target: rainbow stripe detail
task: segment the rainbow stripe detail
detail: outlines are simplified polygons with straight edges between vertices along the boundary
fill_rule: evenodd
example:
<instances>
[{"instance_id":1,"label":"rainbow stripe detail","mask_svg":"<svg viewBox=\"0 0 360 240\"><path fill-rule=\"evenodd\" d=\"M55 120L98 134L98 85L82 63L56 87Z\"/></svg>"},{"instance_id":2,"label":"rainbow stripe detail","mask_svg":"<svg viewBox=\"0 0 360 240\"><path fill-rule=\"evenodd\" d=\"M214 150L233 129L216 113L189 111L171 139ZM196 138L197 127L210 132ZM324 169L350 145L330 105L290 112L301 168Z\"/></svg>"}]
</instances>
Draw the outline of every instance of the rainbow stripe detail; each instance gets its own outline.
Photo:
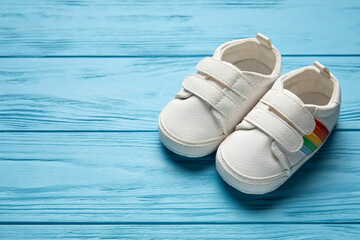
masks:
<instances>
[{"instance_id":1,"label":"rainbow stripe detail","mask_svg":"<svg viewBox=\"0 0 360 240\"><path fill-rule=\"evenodd\" d=\"M316 126L312 134L303 136L304 143L303 144L302 148L300 149L304 154L308 155L312 153L314 151L320 146L321 146L329 134L330 133L326 126L316 119L315 118Z\"/></svg>"}]
</instances>

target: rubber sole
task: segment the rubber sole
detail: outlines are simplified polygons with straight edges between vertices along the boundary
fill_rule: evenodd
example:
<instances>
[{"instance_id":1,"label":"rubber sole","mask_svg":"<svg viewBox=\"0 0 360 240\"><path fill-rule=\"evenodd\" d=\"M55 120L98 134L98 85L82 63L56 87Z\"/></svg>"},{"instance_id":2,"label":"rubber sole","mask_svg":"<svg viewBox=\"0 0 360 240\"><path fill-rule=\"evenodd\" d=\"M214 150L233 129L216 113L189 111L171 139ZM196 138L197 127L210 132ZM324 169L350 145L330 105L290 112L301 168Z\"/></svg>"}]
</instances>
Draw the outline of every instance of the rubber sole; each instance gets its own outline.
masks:
<instances>
[{"instance_id":1,"label":"rubber sole","mask_svg":"<svg viewBox=\"0 0 360 240\"><path fill-rule=\"evenodd\" d=\"M305 157L290 169L291 170L286 171L286 175L279 176L279 178L274 180L273 178L267 182L263 181L259 182L257 178L250 182L247 176L247 179L243 178L237 173L231 169L223 158L221 152L221 145L219 148L216 155L216 168L219 174L226 183L238 190L244 193L249 194L253 194L257 195L264 194L274 191L287 181L293 174L323 146L327 139L326 139L322 145L309 155Z\"/></svg>"},{"instance_id":2,"label":"rubber sole","mask_svg":"<svg viewBox=\"0 0 360 240\"><path fill-rule=\"evenodd\" d=\"M170 134L166 129L161 122L161 114L158 122L158 129L161 142L171 151L179 155L191 158L196 158L205 156L210 154L214 152L222 141L227 137L225 136L218 139L206 141L198 142L189 142L181 140Z\"/></svg>"},{"instance_id":3,"label":"rubber sole","mask_svg":"<svg viewBox=\"0 0 360 240\"><path fill-rule=\"evenodd\" d=\"M219 174L226 183L238 190L244 193L249 194L264 194L270 192L274 190L283 184L287 179L283 177L277 180L266 183L252 182L249 181L244 178L242 178L238 175L231 169L229 167L225 162L222 157L219 149L216 155L216 168Z\"/></svg>"}]
</instances>

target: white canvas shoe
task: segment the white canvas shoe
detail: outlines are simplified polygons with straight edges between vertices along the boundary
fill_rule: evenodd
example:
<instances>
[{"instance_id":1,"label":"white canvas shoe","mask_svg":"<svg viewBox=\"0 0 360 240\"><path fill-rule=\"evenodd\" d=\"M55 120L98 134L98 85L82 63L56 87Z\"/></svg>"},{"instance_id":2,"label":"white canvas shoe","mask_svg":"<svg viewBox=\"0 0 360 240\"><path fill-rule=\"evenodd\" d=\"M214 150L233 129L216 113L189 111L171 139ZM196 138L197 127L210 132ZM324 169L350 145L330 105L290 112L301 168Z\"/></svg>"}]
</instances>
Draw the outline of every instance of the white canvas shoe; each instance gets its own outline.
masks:
<instances>
[{"instance_id":1,"label":"white canvas shoe","mask_svg":"<svg viewBox=\"0 0 360 240\"><path fill-rule=\"evenodd\" d=\"M254 194L262 194L270 192L276 189L286 181L297 169L317 152L333 129L339 117L341 97L339 81L324 66L315 61L314 66L305 67L287 74L277 80L271 90L269 90L255 107L237 127L235 131L221 144L217 152L216 161L216 166L220 175L228 184L245 193Z\"/></svg>"},{"instance_id":2,"label":"white canvas shoe","mask_svg":"<svg viewBox=\"0 0 360 240\"><path fill-rule=\"evenodd\" d=\"M169 149L178 154L189 157L200 157L212 153L225 138L233 131L235 127L268 90L281 73L281 56L279 52L271 43L270 39L258 33L256 38L236 40L226 43L217 48L213 56L204 58L197 66L198 73L189 75L183 82L183 87L180 92L176 94L174 99L164 108L159 117L159 133L162 143Z\"/></svg>"}]
</instances>

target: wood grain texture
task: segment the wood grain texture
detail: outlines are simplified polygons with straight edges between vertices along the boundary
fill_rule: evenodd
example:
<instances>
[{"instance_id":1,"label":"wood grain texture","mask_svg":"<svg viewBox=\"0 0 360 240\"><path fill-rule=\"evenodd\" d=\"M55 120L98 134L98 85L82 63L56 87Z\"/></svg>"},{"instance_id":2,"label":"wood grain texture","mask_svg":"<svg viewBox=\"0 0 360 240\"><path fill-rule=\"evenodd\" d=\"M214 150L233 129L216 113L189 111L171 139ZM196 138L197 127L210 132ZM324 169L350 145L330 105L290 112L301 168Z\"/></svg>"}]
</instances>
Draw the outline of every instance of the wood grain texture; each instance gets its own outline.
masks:
<instances>
[{"instance_id":1,"label":"wood grain texture","mask_svg":"<svg viewBox=\"0 0 360 240\"><path fill-rule=\"evenodd\" d=\"M357 239L360 234L360 108L359 104L360 38L359 24L360 2L356 0L343 1L249 0L150 1L80 0L2 0L0 4L0 239L101 239L137 238L174 239L214 238L219 239ZM190 73L195 71L195 65L204 56L211 55L216 47L229 40L255 36L258 31L268 35L284 57L283 73L311 64L315 59L327 66L342 83L342 111L338 125L324 147L283 186L275 192L262 196L251 196L243 194L226 185L218 175L214 166L214 155L195 160L191 160L172 154L161 145L156 131L158 114L180 88L182 80Z\"/></svg>"},{"instance_id":2,"label":"wood grain texture","mask_svg":"<svg viewBox=\"0 0 360 240\"><path fill-rule=\"evenodd\" d=\"M5 56L85 55L128 55L132 56L173 55L188 55L211 54L214 49L222 43L230 40L247 37L254 37L258 31L270 37L283 54L360 54L359 29L360 2L356 0L342 1L333 0L305 1L288 0L254 1L250 0L170 1L116 1L112 0L104 1L88 1L12 0L2 0L0 11L0 55Z\"/></svg>"},{"instance_id":3,"label":"wood grain texture","mask_svg":"<svg viewBox=\"0 0 360 240\"><path fill-rule=\"evenodd\" d=\"M307 239L332 239L336 240L343 239L355 239L359 236L360 226L352 224L348 225L324 224L309 225L289 224L284 225L280 224L258 224L254 225L246 224L236 225L232 224L210 225L201 225L124 225L96 226L80 225L40 226L0 226L0 236L2 240L6 240L21 239L21 240L32 239L40 240L45 239L135 239L210 239L273 239L286 240L290 239L294 240Z\"/></svg>"},{"instance_id":4,"label":"wood grain texture","mask_svg":"<svg viewBox=\"0 0 360 240\"><path fill-rule=\"evenodd\" d=\"M1 133L0 140L0 222L85 222L104 223L108 222L127 223L237 223L264 223L268 222L307 223L327 222L332 223L360 223L360 153L358 147L360 131L337 131L332 134L324 147L283 186L275 192L262 196L245 195L227 186L218 175L214 166L214 154L198 160L184 158L170 153L161 145L156 132L94 133Z\"/></svg>"},{"instance_id":5,"label":"wood grain texture","mask_svg":"<svg viewBox=\"0 0 360 240\"><path fill-rule=\"evenodd\" d=\"M13 59L0 59L0 130L78 130L82 131L91 130L157 130L157 117L163 108L173 97L176 92L180 90L183 79L190 73L195 71L195 67L201 57L193 58L61 58L43 59L39 58ZM330 69L341 83L342 91L342 111L337 129L359 129L360 109L359 103L360 99L358 92L360 85L358 77L360 73L360 57L284 57L283 73L308 65L312 65L314 60L318 60Z\"/></svg>"}]
</instances>

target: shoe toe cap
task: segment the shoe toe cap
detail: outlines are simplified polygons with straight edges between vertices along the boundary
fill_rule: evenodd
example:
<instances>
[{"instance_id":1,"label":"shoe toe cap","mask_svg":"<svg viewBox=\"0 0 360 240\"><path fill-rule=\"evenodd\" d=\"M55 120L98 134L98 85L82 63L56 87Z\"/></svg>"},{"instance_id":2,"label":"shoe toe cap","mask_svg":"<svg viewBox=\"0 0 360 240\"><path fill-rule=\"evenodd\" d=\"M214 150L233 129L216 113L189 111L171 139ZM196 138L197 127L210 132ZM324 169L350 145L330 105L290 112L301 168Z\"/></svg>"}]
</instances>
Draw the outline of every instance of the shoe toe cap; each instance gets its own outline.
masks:
<instances>
[{"instance_id":1,"label":"shoe toe cap","mask_svg":"<svg viewBox=\"0 0 360 240\"><path fill-rule=\"evenodd\" d=\"M231 134L220 146L219 150L223 160L226 164L233 172L250 180L266 179L275 176L284 171L284 168L272 152L271 147L272 139L258 129L253 129L251 130L238 130Z\"/></svg>"},{"instance_id":2,"label":"shoe toe cap","mask_svg":"<svg viewBox=\"0 0 360 240\"><path fill-rule=\"evenodd\" d=\"M165 107L161 114L160 120L162 125L166 130L170 134L177 139L187 142L196 142L207 141L219 137L223 134L222 130L213 115L212 115L210 107L205 103L199 99L195 97L191 97L188 99L182 100L178 99L174 99Z\"/></svg>"}]
</instances>

